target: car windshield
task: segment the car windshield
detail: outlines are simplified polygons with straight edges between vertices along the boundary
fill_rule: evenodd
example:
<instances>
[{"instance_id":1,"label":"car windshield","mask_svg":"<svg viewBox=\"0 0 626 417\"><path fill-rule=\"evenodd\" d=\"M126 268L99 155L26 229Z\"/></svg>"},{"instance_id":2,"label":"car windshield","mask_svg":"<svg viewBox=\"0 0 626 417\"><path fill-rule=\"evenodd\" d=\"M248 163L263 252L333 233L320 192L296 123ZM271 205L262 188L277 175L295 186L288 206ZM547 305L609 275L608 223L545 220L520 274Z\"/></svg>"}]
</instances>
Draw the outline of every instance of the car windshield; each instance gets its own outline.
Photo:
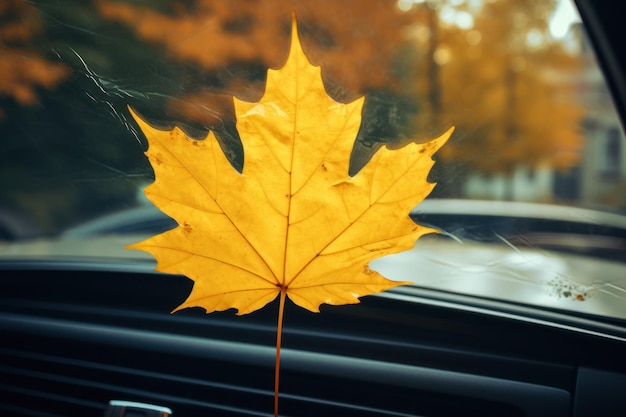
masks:
<instances>
[{"instance_id":1,"label":"car windshield","mask_svg":"<svg viewBox=\"0 0 626 417\"><path fill-rule=\"evenodd\" d=\"M369 266L390 279L408 281L430 290L626 320L626 145L624 133L583 25L571 0L355 0L301 1L269 0L261 2L208 0L70 0L61 2L4 0L0 7L0 261L47 259L86 259L113 262L123 259L154 263L149 254L124 247L177 226L146 199L142 190L155 179L145 154L148 142L128 111L129 105L154 126L170 129L175 125L197 140L213 130L230 164L241 172L246 159L237 128L232 98L255 103L264 94L267 70L282 67L288 54L291 17L295 13L304 50L312 64L320 66L328 95L344 104L365 96L361 124L350 159L350 176L359 172L382 146L398 149L411 142L423 143L456 126L449 143L437 152L429 180L438 184L428 198L409 214L415 222L441 231L418 239L414 249L375 260Z\"/></svg>"}]
</instances>

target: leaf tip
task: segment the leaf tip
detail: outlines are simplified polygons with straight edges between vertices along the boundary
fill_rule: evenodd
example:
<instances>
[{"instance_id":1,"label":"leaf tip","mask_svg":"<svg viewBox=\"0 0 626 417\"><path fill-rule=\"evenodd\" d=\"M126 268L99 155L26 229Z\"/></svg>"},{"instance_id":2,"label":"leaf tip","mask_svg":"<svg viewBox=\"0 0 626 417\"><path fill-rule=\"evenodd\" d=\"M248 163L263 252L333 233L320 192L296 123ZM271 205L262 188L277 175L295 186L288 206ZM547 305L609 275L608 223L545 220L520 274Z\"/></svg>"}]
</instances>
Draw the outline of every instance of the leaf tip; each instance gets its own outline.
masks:
<instances>
[{"instance_id":1,"label":"leaf tip","mask_svg":"<svg viewBox=\"0 0 626 417\"><path fill-rule=\"evenodd\" d=\"M131 105L127 105L127 108L130 114L135 121L139 126L139 127L144 134L145 135L146 133L151 127L149 123L134 109L133 109Z\"/></svg>"},{"instance_id":2,"label":"leaf tip","mask_svg":"<svg viewBox=\"0 0 626 417\"><path fill-rule=\"evenodd\" d=\"M295 10L294 12L293 10L291 14L292 24L292 34L294 29L297 25L297 19Z\"/></svg>"},{"instance_id":3,"label":"leaf tip","mask_svg":"<svg viewBox=\"0 0 626 417\"><path fill-rule=\"evenodd\" d=\"M438 137L433 140L437 142L437 145L438 143L437 149L441 148L449 139L454 131L455 131L455 127L453 124L448 130Z\"/></svg>"},{"instance_id":4,"label":"leaf tip","mask_svg":"<svg viewBox=\"0 0 626 417\"><path fill-rule=\"evenodd\" d=\"M130 104L127 104L127 109L133 118L137 121L140 119L143 120L139 115L133 108Z\"/></svg>"},{"instance_id":5,"label":"leaf tip","mask_svg":"<svg viewBox=\"0 0 626 417\"><path fill-rule=\"evenodd\" d=\"M125 250L141 250L137 247L138 243L133 243L135 244L131 244L124 247Z\"/></svg>"},{"instance_id":6,"label":"leaf tip","mask_svg":"<svg viewBox=\"0 0 626 417\"><path fill-rule=\"evenodd\" d=\"M308 58L303 49L301 41L298 30L298 26L297 19L295 12L292 12L291 40L290 53L289 51L288 62L293 59L297 62L301 62L307 66L312 66L308 59ZM315 68L319 68L314 66L313 66Z\"/></svg>"},{"instance_id":7,"label":"leaf tip","mask_svg":"<svg viewBox=\"0 0 626 417\"><path fill-rule=\"evenodd\" d=\"M291 36L292 48L295 42L299 42L298 30L297 25L297 19L295 11L294 10L291 14Z\"/></svg>"}]
</instances>

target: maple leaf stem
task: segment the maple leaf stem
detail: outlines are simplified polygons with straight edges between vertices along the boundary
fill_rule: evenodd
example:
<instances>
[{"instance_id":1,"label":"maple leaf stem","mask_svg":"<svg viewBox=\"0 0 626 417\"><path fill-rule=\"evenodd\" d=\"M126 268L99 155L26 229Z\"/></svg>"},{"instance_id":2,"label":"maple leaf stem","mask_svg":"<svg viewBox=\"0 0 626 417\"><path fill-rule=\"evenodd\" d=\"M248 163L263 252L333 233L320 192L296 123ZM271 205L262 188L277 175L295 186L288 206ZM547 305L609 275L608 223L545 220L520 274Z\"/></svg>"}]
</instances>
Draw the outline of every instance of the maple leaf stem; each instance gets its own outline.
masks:
<instances>
[{"instance_id":1,"label":"maple leaf stem","mask_svg":"<svg viewBox=\"0 0 626 417\"><path fill-rule=\"evenodd\" d=\"M275 374L275 381L274 404L274 416L278 417L278 401L279 385L280 363L280 354L282 334L283 321L285 300L286 298L286 288L281 288L279 305L279 309L277 326L276 349Z\"/></svg>"}]
</instances>

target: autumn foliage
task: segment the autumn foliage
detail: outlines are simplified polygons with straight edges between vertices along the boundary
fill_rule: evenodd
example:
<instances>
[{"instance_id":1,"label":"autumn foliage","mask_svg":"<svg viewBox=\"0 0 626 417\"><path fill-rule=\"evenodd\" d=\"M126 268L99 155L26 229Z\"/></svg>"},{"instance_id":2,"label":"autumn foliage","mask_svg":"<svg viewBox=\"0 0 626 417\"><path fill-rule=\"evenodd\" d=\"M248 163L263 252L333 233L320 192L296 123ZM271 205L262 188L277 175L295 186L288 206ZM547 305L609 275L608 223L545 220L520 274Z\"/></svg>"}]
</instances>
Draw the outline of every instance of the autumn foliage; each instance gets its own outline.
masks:
<instances>
[{"instance_id":1,"label":"autumn foliage","mask_svg":"<svg viewBox=\"0 0 626 417\"><path fill-rule=\"evenodd\" d=\"M235 63L259 63L264 68L276 68L285 60L289 42L291 13L298 15L300 32L312 63L323 66L324 76L339 84L354 98L369 90L394 87L394 77L389 74L389 66L398 51L398 46L405 42L406 27L413 22L414 13L401 13L395 6L395 0L377 0L309 1L305 0L233 1L198 0L192 7L185 7L181 1L170 15L147 8L135 7L125 3L99 2L102 15L106 18L123 22L134 28L143 39L164 44L172 57L193 63L205 71L215 71ZM245 96L244 86L235 86L235 90Z\"/></svg>"},{"instance_id":2,"label":"autumn foliage","mask_svg":"<svg viewBox=\"0 0 626 417\"><path fill-rule=\"evenodd\" d=\"M233 109L227 98L233 95L245 100L257 100L263 91L263 69L276 67L284 60L291 12L299 17L302 37L312 62L323 67L323 75L332 97L345 102L365 93L371 98L366 122L376 124L372 140L400 146L415 137L410 132L420 133L423 140L445 131L454 120L459 132L458 140L441 153L443 160L482 172L509 172L517 163L534 166L546 163L565 170L578 162L582 141L578 128L582 112L573 99L573 86L554 75L577 70L579 60L549 38L548 20L556 2L539 0L525 1L518 0L484 2L480 8L471 2L425 2L401 11L396 0L301 1L297 0L235 1L198 0L194 2L175 2L169 10L132 6L126 3L107 1L98 4L104 18L127 24L143 39L164 46L170 58L191 64L190 78L202 73L212 86L206 88L195 88L184 96L170 102L172 114L212 126L234 118ZM474 21L470 28L463 28L439 16L452 11L469 13ZM390 95L390 100L376 104L376 93ZM402 97L412 97L400 105Z\"/></svg>"},{"instance_id":3,"label":"autumn foliage","mask_svg":"<svg viewBox=\"0 0 626 417\"><path fill-rule=\"evenodd\" d=\"M432 48L427 47L432 38L422 41L423 50L432 50L432 58L420 62L420 70L429 76L424 78L420 86L424 94L436 98L437 102L425 107L419 116L418 130L425 131L455 121L460 134L467 137L442 151L445 158L487 173L508 172L520 163L532 167L545 164L557 169L567 169L578 164L583 143L579 127L584 111L576 102L574 84L567 79L580 70L580 58L566 51L562 43L550 42L547 18L555 6L554 2L539 0L510 0L505 2L486 2L480 13L475 13L473 26L467 30L445 23L439 24L437 44ZM434 75L428 71L431 65L437 66Z\"/></svg>"},{"instance_id":4,"label":"autumn foliage","mask_svg":"<svg viewBox=\"0 0 626 417\"><path fill-rule=\"evenodd\" d=\"M230 97L234 96L246 100L257 100L263 92L266 68L276 68L284 62L288 50L291 16L294 11L298 18L301 36L311 62L322 67L325 80L332 98L348 101L375 90L400 91L403 87L398 76L390 73L391 63L398 58L399 46L406 43L405 30L414 19L414 13L401 13L395 6L395 0L375 0L309 1L305 0L229 1L200 0L192 4L177 2L169 14L144 7L137 7L118 2L100 2L100 11L105 18L125 23L143 39L164 45L170 57L193 64L190 75L195 81L203 78L197 72L209 75L206 80L207 87L194 86L193 91L169 103L173 114L212 126L234 118Z\"/></svg>"},{"instance_id":5,"label":"autumn foliage","mask_svg":"<svg viewBox=\"0 0 626 417\"><path fill-rule=\"evenodd\" d=\"M43 29L41 17L37 9L30 4L20 0L5 0L0 3L0 105L1 107L2 99L12 99L20 105L30 106L38 102L38 88L51 89L68 76L69 70L65 65L48 60L37 49L37 38ZM0 120L3 116L2 107L0 108Z\"/></svg>"},{"instance_id":6,"label":"autumn foliage","mask_svg":"<svg viewBox=\"0 0 626 417\"><path fill-rule=\"evenodd\" d=\"M547 25L554 1L520 0L485 2L480 8L470 8L470 3L442 1L435 7L426 2L401 11L396 0L348 0L340 1L268 0L263 2L211 0L156 2L151 7L104 0L95 3L102 19L127 25L140 39L164 47L165 58L185 64L180 93L168 100L169 113L176 118L211 128L235 120L231 97L257 101L263 93L266 69L279 66L286 56L291 12L299 16L301 35L312 62L325 68L322 73L330 95L343 103L367 94L365 123L358 139L371 146L378 142L401 146L419 134L422 141L446 130L454 119L459 138L440 153L443 160L474 171L490 173L507 172L520 163L530 166L545 164L561 170L577 165L583 141L578 129L583 112L574 97L574 84L566 79L579 68L580 58L565 51L562 44L550 40ZM26 107L37 103L41 92L53 88L69 75L68 66L48 59L37 46L45 28L39 11L26 1L8 0L0 4L0 107L10 102ZM441 18L442 12L463 11L472 15L473 25L465 29ZM483 157L485 148L491 157Z\"/></svg>"}]
</instances>

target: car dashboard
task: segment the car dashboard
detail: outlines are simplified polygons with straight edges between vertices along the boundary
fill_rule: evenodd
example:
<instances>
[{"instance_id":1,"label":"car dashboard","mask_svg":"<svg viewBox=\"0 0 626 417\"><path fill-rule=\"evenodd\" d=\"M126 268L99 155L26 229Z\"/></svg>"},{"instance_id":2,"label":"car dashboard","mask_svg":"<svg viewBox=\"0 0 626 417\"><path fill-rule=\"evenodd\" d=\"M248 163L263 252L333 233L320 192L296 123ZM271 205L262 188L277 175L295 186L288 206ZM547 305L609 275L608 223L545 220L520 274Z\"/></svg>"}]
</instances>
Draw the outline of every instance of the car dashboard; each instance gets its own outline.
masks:
<instances>
[{"instance_id":1,"label":"car dashboard","mask_svg":"<svg viewBox=\"0 0 626 417\"><path fill-rule=\"evenodd\" d=\"M281 416L353 415L366 416L553 416L617 415L626 378L626 366L613 360L623 353L626 336L621 323L600 322L590 317L573 318L555 312L455 295L414 287L404 287L364 299L360 305L323 309L322 314L311 314L293 305L287 305L283 342L281 386ZM0 323L3 335L2 355L3 409L12 415L103 415L110 400L134 401L168 407L175 415L260 416L271 410L276 310L272 307L241 318L230 312L207 315L199 308L168 314L189 290L192 282L183 277L155 274L150 263L137 262L95 265L78 261L3 263Z\"/></svg>"}]
</instances>

